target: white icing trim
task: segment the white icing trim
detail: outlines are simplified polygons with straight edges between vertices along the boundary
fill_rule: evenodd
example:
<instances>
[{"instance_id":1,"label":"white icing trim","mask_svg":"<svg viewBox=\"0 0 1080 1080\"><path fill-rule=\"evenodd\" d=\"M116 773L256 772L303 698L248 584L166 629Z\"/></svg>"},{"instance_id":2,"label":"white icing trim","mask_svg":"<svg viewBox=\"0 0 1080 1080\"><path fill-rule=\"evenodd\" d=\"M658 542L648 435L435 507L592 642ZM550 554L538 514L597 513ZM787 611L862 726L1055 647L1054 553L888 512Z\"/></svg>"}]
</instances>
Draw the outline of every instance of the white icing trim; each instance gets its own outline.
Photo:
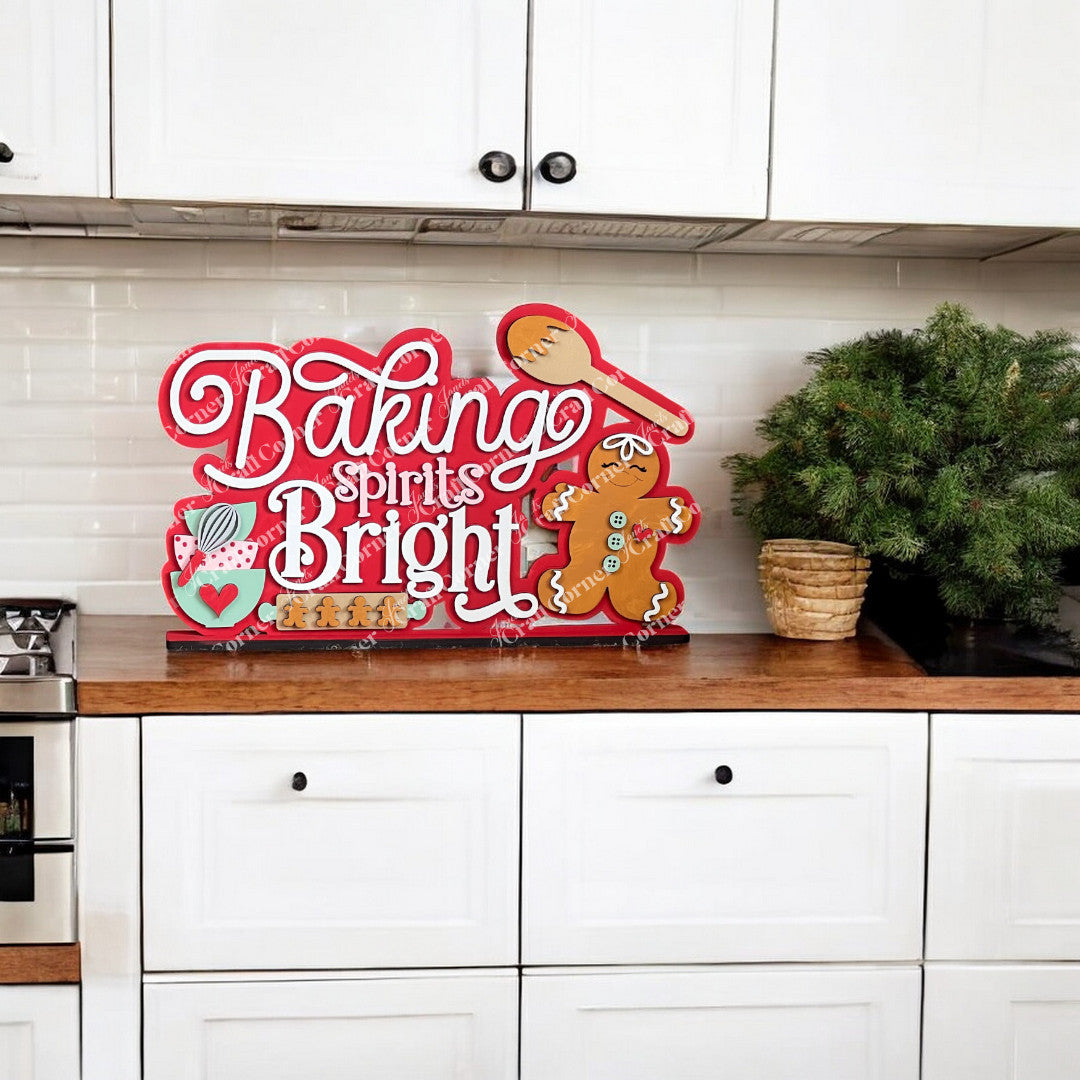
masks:
<instances>
[{"instance_id":1,"label":"white icing trim","mask_svg":"<svg viewBox=\"0 0 1080 1080\"><path fill-rule=\"evenodd\" d=\"M682 516L684 507L679 502L678 497L673 497L669 501L672 512L670 520L674 528L674 532L678 533L682 531Z\"/></svg>"},{"instance_id":2,"label":"white icing trim","mask_svg":"<svg viewBox=\"0 0 1080 1080\"><path fill-rule=\"evenodd\" d=\"M566 489L560 494L556 503L551 512L553 519L561 522L563 519L562 515L565 513L569 506L569 501L572 494L576 489L571 485L567 485Z\"/></svg>"},{"instance_id":3,"label":"white icing trim","mask_svg":"<svg viewBox=\"0 0 1080 1080\"><path fill-rule=\"evenodd\" d=\"M648 623L659 614L661 602L666 599L669 593L669 587L667 583L661 583L661 590L652 597L651 606L644 616L643 621Z\"/></svg>"},{"instance_id":4,"label":"white icing trim","mask_svg":"<svg viewBox=\"0 0 1080 1080\"><path fill-rule=\"evenodd\" d=\"M568 609L565 602L562 598L565 594L565 588L560 581L562 570L559 569L552 572L550 583L553 590L552 603L556 608L560 614L567 614Z\"/></svg>"},{"instance_id":5,"label":"white icing trim","mask_svg":"<svg viewBox=\"0 0 1080 1080\"><path fill-rule=\"evenodd\" d=\"M620 432L604 438L601 442L602 448L609 450L618 450L621 461L629 462L636 453L645 456L650 456L655 452L652 444L646 438L626 432Z\"/></svg>"}]
</instances>

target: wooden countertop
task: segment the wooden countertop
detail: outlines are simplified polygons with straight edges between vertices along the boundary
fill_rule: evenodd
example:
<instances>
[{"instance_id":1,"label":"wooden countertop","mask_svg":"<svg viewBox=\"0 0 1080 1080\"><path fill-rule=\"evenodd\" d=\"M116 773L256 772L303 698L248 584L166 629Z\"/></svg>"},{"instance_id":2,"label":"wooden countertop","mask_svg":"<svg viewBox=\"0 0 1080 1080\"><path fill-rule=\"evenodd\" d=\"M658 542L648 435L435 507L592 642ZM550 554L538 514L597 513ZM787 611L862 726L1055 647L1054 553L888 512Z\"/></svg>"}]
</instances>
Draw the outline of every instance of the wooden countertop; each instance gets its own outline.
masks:
<instances>
[{"instance_id":1,"label":"wooden countertop","mask_svg":"<svg viewBox=\"0 0 1080 1080\"><path fill-rule=\"evenodd\" d=\"M80 982L80 944L74 943L59 945L10 945L0 946L0 984L67 984Z\"/></svg>"},{"instance_id":2,"label":"wooden countertop","mask_svg":"<svg viewBox=\"0 0 1080 1080\"><path fill-rule=\"evenodd\" d=\"M930 677L886 638L864 636L839 642L800 642L763 635L700 635L686 645L640 649L611 647L506 647L311 653L167 653L164 632L179 625L172 617L80 616L77 706L82 714L343 712L474 711L538 712L544 711L787 709L991 711L1080 711L1080 678Z\"/></svg>"}]
</instances>

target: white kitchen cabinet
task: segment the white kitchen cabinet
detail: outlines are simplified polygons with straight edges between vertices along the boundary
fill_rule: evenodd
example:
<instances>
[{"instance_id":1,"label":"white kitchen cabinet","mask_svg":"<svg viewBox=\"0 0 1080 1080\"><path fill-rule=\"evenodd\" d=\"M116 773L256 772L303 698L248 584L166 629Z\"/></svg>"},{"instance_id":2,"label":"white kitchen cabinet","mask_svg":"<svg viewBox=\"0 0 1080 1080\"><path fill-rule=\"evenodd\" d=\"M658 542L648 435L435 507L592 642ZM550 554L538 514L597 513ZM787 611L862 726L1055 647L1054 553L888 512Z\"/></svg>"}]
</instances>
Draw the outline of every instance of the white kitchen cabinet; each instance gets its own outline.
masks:
<instances>
[{"instance_id":1,"label":"white kitchen cabinet","mask_svg":"<svg viewBox=\"0 0 1080 1080\"><path fill-rule=\"evenodd\" d=\"M925 980L923 1080L1075 1080L1080 1066L1080 965L979 965L927 964Z\"/></svg>"},{"instance_id":2,"label":"white kitchen cabinet","mask_svg":"<svg viewBox=\"0 0 1080 1080\"><path fill-rule=\"evenodd\" d=\"M1072 715L934 715L932 726L927 957L937 959L1080 959L1080 717Z\"/></svg>"},{"instance_id":3,"label":"white kitchen cabinet","mask_svg":"<svg viewBox=\"0 0 1080 1080\"><path fill-rule=\"evenodd\" d=\"M524 976L522 1004L522 1080L705 1080L718 1077L762 1080L919 1080L920 976L919 968L765 967L684 971L530 974Z\"/></svg>"},{"instance_id":4,"label":"white kitchen cabinet","mask_svg":"<svg viewBox=\"0 0 1080 1080\"><path fill-rule=\"evenodd\" d=\"M460 0L434 5L414 1L362 6L339 0L313 0L303 8L278 0L253 8L239 0L195 0L182 6L113 0L116 194L122 198L513 210L524 208L530 167L533 210L761 218L766 210L773 0L682 0L663 9L642 0L582 4L568 0L539 0L533 7L530 99L532 164L526 158L527 3L523 0ZM510 153L518 171L504 183L483 178L477 164L489 150ZM567 183L548 182L538 165L553 150L573 155L578 173Z\"/></svg>"},{"instance_id":5,"label":"white kitchen cabinet","mask_svg":"<svg viewBox=\"0 0 1080 1080\"><path fill-rule=\"evenodd\" d=\"M745 713L528 715L524 726L523 883L523 962L527 964L687 963L784 960L913 960L921 956L927 719L923 714Z\"/></svg>"},{"instance_id":6,"label":"white kitchen cabinet","mask_svg":"<svg viewBox=\"0 0 1080 1080\"><path fill-rule=\"evenodd\" d=\"M75 1080L79 1075L79 990L77 986L24 985L0 987L0 1080Z\"/></svg>"},{"instance_id":7,"label":"white kitchen cabinet","mask_svg":"<svg viewBox=\"0 0 1080 1080\"><path fill-rule=\"evenodd\" d=\"M546 155L557 151L571 155L577 166L572 180L553 184L534 171L531 208L535 210L760 218L766 213L773 0L685 0L665 5L643 0L600 0L586 4L573 0L537 0L533 5L531 85L531 133L534 170Z\"/></svg>"},{"instance_id":8,"label":"white kitchen cabinet","mask_svg":"<svg viewBox=\"0 0 1080 1080\"><path fill-rule=\"evenodd\" d=\"M109 48L107 0L0 0L0 25L3 29L4 60L0 71L0 195L108 196L110 192L109 137Z\"/></svg>"},{"instance_id":9,"label":"white kitchen cabinet","mask_svg":"<svg viewBox=\"0 0 1080 1080\"><path fill-rule=\"evenodd\" d=\"M519 717L396 714L383 716L146 717L143 721L144 964L148 971L473 966L517 963Z\"/></svg>"},{"instance_id":10,"label":"white kitchen cabinet","mask_svg":"<svg viewBox=\"0 0 1080 1080\"><path fill-rule=\"evenodd\" d=\"M386 1080L514 1080L517 1072L518 980L516 970L470 975L460 973L320 981L152 983L145 986L144 1080L295 1080L302 1077L335 1080L375 1077Z\"/></svg>"},{"instance_id":11,"label":"white kitchen cabinet","mask_svg":"<svg viewBox=\"0 0 1080 1080\"><path fill-rule=\"evenodd\" d=\"M1080 7L1070 0L878 0L778 0L777 13L770 217L783 220L1080 226L1077 174L1080 169L1080 72L1074 60L1080 49Z\"/></svg>"},{"instance_id":12,"label":"white kitchen cabinet","mask_svg":"<svg viewBox=\"0 0 1080 1080\"><path fill-rule=\"evenodd\" d=\"M255 6L242 0L190 0L182 5L113 0L115 185L118 198L521 209L523 188L526 38L526 4L521 0L455 0L434 4L419 0L364 5L342 0L267 0ZM502 184L485 180L476 164L487 151L506 151L516 159L517 175Z\"/></svg>"}]
</instances>

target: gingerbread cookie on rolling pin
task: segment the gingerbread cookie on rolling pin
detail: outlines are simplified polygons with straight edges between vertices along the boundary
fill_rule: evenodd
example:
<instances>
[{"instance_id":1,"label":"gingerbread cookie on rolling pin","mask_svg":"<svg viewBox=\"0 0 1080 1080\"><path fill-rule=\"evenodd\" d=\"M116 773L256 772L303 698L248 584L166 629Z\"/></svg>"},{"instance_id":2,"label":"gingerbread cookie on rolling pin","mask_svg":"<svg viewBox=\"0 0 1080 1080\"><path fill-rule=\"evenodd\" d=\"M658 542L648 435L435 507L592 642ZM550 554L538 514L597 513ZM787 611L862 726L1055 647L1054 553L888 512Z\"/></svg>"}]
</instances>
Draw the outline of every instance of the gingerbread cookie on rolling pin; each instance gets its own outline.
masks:
<instances>
[{"instance_id":1,"label":"gingerbread cookie on rolling pin","mask_svg":"<svg viewBox=\"0 0 1080 1080\"><path fill-rule=\"evenodd\" d=\"M625 431L605 435L589 453L583 485L560 482L540 502L540 516L544 525L569 524L568 548L569 560L563 567L545 570L539 577L537 595L545 608L560 615L589 615L608 596L612 608L625 619L648 624L667 617L679 602L674 580L660 579L655 572L669 537L687 537L695 521L682 489L671 489L652 496L664 470L663 451L641 436Z\"/></svg>"}]
</instances>

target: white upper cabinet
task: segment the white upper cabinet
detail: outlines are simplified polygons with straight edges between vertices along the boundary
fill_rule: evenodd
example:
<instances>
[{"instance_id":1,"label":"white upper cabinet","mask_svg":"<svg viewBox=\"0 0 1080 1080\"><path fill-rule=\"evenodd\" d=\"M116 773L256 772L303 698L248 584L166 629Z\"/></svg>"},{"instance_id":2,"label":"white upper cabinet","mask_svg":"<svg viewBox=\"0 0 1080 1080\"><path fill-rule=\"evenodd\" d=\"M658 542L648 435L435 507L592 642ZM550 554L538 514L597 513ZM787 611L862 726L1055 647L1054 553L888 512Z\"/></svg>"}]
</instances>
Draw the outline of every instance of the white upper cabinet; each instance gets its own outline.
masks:
<instances>
[{"instance_id":1,"label":"white upper cabinet","mask_svg":"<svg viewBox=\"0 0 1080 1080\"><path fill-rule=\"evenodd\" d=\"M927 936L927 958L948 960L983 959L1080 960L1080 717L1074 715L999 715L991 716L933 716Z\"/></svg>"},{"instance_id":2,"label":"white upper cabinet","mask_svg":"<svg viewBox=\"0 0 1080 1080\"><path fill-rule=\"evenodd\" d=\"M517 717L395 714L390 716L147 717L143 723L144 963L149 971L512 965L517 960L519 727Z\"/></svg>"},{"instance_id":3,"label":"white upper cabinet","mask_svg":"<svg viewBox=\"0 0 1080 1080\"><path fill-rule=\"evenodd\" d=\"M809 0L778 0L770 218L804 220L1059 226L1080 226L1077 180L1080 157L1080 6L1071 0Z\"/></svg>"},{"instance_id":4,"label":"white upper cabinet","mask_svg":"<svg viewBox=\"0 0 1080 1080\"><path fill-rule=\"evenodd\" d=\"M402 0L376 4L337 0L262 0L188 0L183 4L113 0L116 194L119 198L521 209L524 171L526 8L525 0ZM489 150L513 156L517 174L502 183L483 178L477 163Z\"/></svg>"},{"instance_id":5,"label":"white upper cabinet","mask_svg":"<svg viewBox=\"0 0 1080 1080\"><path fill-rule=\"evenodd\" d=\"M3 36L4 59L0 73L0 195L108 196L109 192L108 0L0 0L0 24Z\"/></svg>"},{"instance_id":6,"label":"white upper cabinet","mask_svg":"<svg viewBox=\"0 0 1080 1080\"><path fill-rule=\"evenodd\" d=\"M647 0L536 0L533 6L531 89L532 210L761 218L766 213L773 0L681 0L663 5ZM543 177L545 156L552 155L552 182ZM568 157L572 159L577 172L567 181Z\"/></svg>"},{"instance_id":7,"label":"white upper cabinet","mask_svg":"<svg viewBox=\"0 0 1080 1080\"><path fill-rule=\"evenodd\" d=\"M301 8L284 0L253 6L240 0L194 0L182 5L113 0L116 195L120 198L522 210L530 167L533 210L761 218L766 207L773 0L681 0L667 7L645 2L540 0L534 5L531 112L532 162L526 160L527 3L523 0L450 0L439 5L413 0L378 5L312 0ZM503 182L485 177L479 163L488 153L510 155L516 172ZM496 162L488 176L506 172L506 157ZM550 169L543 159L561 153Z\"/></svg>"},{"instance_id":8,"label":"white upper cabinet","mask_svg":"<svg viewBox=\"0 0 1080 1080\"><path fill-rule=\"evenodd\" d=\"M530 716L525 719L524 770L523 962L527 964L698 963L785 960L906 960L921 955L927 718L923 714L732 713Z\"/></svg>"}]
</instances>

